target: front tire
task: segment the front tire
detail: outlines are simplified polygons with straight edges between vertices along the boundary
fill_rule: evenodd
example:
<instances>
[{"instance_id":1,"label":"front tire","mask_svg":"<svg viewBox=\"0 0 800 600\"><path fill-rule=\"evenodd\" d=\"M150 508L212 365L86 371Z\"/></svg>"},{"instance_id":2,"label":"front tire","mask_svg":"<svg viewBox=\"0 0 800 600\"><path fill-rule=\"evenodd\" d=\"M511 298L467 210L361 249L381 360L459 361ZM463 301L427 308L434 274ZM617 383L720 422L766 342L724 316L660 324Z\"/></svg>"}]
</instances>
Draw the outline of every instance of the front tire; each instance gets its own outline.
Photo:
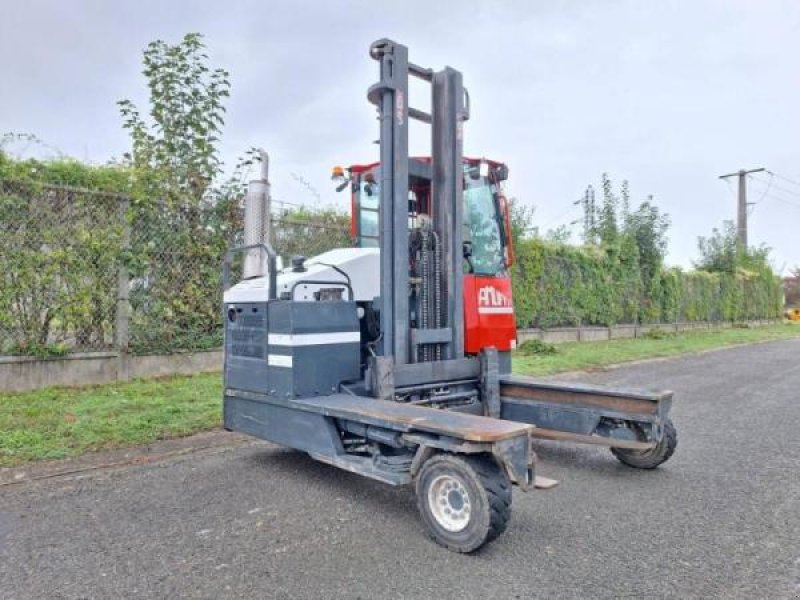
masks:
<instances>
[{"instance_id":1,"label":"front tire","mask_svg":"<svg viewBox=\"0 0 800 600\"><path fill-rule=\"evenodd\" d=\"M665 424L661 441L654 448L647 450L635 450L619 448L611 448L611 452L619 461L628 466L641 469L654 469L668 460L674 453L677 446L677 432L675 427L670 419Z\"/></svg>"},{"instance_id":2,"label":"front tire","mask_svg":"<svg viewBox=\"0 0 800 600\"><path fill-rule=\"evenodd\" d=\"M432 538L441 545L456 552L467 553L474 551L503 533L507 527L511 511L512 490L510 481L506 473L490 455L465 455L437 454L424 463L416 479L416 493L418 508Z\"/></svg>"}]
</instances>

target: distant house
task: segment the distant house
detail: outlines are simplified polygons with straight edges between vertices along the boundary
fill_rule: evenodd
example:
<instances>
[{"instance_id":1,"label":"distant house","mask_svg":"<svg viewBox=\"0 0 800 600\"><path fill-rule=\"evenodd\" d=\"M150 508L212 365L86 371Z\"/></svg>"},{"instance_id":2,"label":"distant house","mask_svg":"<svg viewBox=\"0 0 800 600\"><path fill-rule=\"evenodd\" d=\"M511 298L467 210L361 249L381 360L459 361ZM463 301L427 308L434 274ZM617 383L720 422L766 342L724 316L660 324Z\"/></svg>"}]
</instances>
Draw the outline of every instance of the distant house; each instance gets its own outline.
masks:
<instances>
[{"instance_id":1,"label":"distant house","mask_svg":"<svg viewBox=\"0 0 800 600\"><path fill-rule=\"evenodd\" d=\"M800 308L800 274L797 275L783 278L784 288L785 303L787 307L796 307Z\"/></svg>"}]
</instances>

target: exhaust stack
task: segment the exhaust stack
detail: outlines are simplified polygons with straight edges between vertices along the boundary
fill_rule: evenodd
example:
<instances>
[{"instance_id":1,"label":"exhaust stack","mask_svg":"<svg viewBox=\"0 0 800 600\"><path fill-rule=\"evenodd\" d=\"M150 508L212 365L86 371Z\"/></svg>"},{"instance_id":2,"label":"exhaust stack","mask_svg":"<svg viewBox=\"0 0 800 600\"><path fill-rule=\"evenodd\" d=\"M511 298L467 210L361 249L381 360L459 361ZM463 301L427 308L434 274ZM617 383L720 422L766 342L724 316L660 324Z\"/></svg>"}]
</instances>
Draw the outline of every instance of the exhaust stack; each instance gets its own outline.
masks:
<instances>
[{"instance_id":1,"label":"exhaust stack","mask_svg":"<svg viewBox=\"0 0 800 600\"><path fill-rule=\"evenodd\" d=\"M271 201L269 177L269 158L267 152L262 149L260 153L261 161L261 178L249 182L244 201L244 245L268 244L270 239L271 221ZM260 249L254 249L247 252L244 259L242 278L247 279L267 275L267 255Z\"/></svg>"}]
</instances>

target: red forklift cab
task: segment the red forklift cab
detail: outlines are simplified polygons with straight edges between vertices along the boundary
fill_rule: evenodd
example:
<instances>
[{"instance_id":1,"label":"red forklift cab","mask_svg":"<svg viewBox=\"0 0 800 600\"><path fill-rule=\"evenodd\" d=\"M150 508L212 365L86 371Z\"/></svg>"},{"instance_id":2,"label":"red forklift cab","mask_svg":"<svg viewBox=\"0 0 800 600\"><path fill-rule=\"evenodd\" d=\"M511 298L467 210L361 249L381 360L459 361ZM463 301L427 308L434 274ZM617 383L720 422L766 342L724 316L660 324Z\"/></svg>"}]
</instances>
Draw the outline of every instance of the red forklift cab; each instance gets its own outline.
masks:
<instances>
[{"instance_id":1,"label":"red forklift cab","mask_svg":"<svg viewBox=\"0 0 800 600\"><path fill-rule=\"evenodd\" d=\"M516 346L516 330L509 270L514 258L511 234L509 207L501 185L508 173L506 165L490 160L464 157L464 218L465 266L463 278L465 354L477 354L482 348L493 347L502 352L508 352ZM344 179L344 170L334 169L334 178L342 178L351 186L351 232L355 245L361 247L379 247L380 167L379 163L351 165L347 170L350 178ZM430 179L414 174L421 173L430 162L430 158L418 157L410 160L409 185L409 229L417 227L420 220L431 217L430 190Z\"/></svg>"}]
</instances>

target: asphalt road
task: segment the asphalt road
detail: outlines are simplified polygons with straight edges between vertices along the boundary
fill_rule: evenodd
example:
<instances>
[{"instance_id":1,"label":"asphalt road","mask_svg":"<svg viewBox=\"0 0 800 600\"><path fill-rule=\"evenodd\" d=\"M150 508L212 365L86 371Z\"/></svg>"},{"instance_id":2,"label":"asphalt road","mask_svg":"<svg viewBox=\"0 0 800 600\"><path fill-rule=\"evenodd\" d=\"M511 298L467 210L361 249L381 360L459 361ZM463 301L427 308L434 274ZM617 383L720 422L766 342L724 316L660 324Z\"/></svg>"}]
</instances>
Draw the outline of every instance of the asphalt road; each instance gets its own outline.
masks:
<instances>
[{"instance_id":1,"label":"asphalt road","mask_svg":"<svg viewBox=\"0 0 800 600\"><path fill-rule=\"evenodd\" d=\"M680 443L674 458L656 472L638 472L622 466L604 449L539 443L540 473L562 481L552 491L515 492L511 524L506 534L474 556L446 552L425 537L410 490L389 487L315 462L301 454L260 443L243 442L220 432L226 444L154 462L0 487L0 598L389 598L800 598L800 339L739 348L569 377L590 382L672 388L676 393L674 412Z\"/></svg>"}]
</instances>

